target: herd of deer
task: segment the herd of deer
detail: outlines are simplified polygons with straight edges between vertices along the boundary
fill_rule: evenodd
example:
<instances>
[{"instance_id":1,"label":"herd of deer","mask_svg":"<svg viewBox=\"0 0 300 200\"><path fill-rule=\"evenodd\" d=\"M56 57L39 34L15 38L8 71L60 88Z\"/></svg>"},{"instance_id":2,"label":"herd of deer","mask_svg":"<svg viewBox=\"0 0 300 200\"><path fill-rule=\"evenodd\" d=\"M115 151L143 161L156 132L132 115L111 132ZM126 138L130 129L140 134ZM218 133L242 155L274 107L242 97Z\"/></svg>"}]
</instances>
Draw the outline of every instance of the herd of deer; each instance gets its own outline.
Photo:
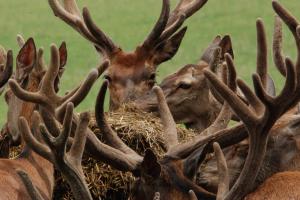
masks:
<instances>
[{"instance_id":1,"label":"herd of deer","mask_svg":"<svg viewBox=\"0 0 300 200\"><path fill-rule=\"evenodd\" d=\"M42 48L37 49L32 38L26 41L19 35L17 39L20 49L16 61L15 73L13 70L13 51L6 52L2 47L0 53L0 81L1 93L5 90L5 99L8 106L7 122L1 131L7 133L1 144L0 175L0 199L32 199L36 200L52 199L54 184L54 168L60 171L69 184L75 199L82 200L92 199L81 165L83 154L105 163L121 171L130 172L136 177L129 199L159 200L160 199L190 200L213 199L221 200L258 199L300 199L300 118L298 104L300 97L300 23L276 0L272 2L273 8L276 13L273 40L273 59L275 65L286 81L280 94L276 95L274 83L268 73L267 40L263 20L257 19L257 64L256 73L252 76L254 91L236 75L230 36L217 36L206 50L198 63L186 65L175 73L165 78L160 85L156 86L156 70L159 64L171 59L175 55L186 32L186 27L181 28L185 20L205 5L208 0L181 0L171 13L169 0L163 0L162 11L154 27L143 43L132 52L126 53L109 38L93 21L88 9L84 8L81 14L75 0L47 0L55 15L72 27L91 43L102 56L104 61L97 69L93 69L78 86L63 96L58 96L59 86L67 61L66 43L62 43L59 48L54 44L50 46L51 58L48 67L44 61ZM160 117L164 128L164 137L167 149L165 155L160 160L150 148L141 156L123 142L108 124L104 112L104 101L107 88L110 94L110 110L115 110L125 103L131 103L142 110L155 113ZM78 115L72 112L85 98L95 82L103 73L105 79L97 98L95 108L95 117L102 135L102 141L88 127L90 115L87 111ZM282 53L282 21L287 25L294 37L298 54L296 63ZM185 124L187 128L193 128L199 133L193 140L183 143L178 142L176 123ZM22 151L18 158L8 159L9 147L21 145ZM235 126L227 126L231 120L238 121Z\"/></svg>"}]
</instances>

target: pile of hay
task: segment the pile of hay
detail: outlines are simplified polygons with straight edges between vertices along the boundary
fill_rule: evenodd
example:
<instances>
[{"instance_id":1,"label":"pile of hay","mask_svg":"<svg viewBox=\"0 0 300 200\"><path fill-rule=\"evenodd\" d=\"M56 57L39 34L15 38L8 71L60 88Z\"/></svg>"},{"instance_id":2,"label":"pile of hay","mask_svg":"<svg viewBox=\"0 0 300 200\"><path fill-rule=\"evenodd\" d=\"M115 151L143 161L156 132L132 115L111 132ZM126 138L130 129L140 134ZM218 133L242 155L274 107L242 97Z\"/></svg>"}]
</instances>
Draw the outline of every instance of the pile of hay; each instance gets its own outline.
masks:
<instances>
[{"instance_id":1,"label":"pile of hay","mask_svg":"<svg viewBox=\"0 0 300 200\"><path fill-rule=\"evenodd\" d=\"M116 112L108 113L107 119L112 128L116 131L121 139L129 146L142 156L146 149L150 148L160 157L166 152L165 143L162 136L164 134L162 125L160 119L149 113L146 113L136 109L131 106L125 106ZM90 190L94 199L116 199L120 200L129 198L128 197L130 186L134 179L133 175L130 173L124 173L114 169L107 165L101 162L98 162L91 158L84 158L83 163L83 167ZM73 199L72 194L68 185L61 176L59 172L56 172L56 186L54 192L54 199ZM192 131L188 130L181 126L177 126L179 141L186 141L192 139L196 134ZM96 124L94 116L92 116L89 126L98 137L101 138L101 134Z\"/></svg>"}]
</instances>

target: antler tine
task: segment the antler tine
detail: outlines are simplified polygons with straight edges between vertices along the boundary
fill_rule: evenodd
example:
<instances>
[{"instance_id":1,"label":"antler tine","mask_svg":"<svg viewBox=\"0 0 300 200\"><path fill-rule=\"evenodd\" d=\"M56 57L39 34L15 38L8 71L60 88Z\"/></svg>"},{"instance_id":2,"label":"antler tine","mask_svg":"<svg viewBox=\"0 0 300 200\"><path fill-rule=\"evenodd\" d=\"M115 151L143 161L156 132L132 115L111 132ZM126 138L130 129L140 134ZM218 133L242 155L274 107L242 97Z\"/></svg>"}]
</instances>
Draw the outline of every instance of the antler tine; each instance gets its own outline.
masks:
<instances>
[{"instance_id":1,"label":"antler tine","mask_svg":"<svg viewBox=\"0 0 300 200\"><path fill-rule=\"evenodd\" d=\"M264 25L262 20L260 19L258 19L256 23L257 35L257 70L256 68L257 73L261 78L264 88L266 88L267 82L267 75L268 71L267 54L268 50L267 49L267 44L266 33Z\"/></svg>"},{"instance_id":2,"label":"antler tine","mask_svg":"<svg viewBox=\"0 0 300 200\"><path fill-rule=\"evenodd\" d=\"M103 53L108 52L112 53L118 48L108 36L96 25L92 19L89 11L85 6L83 9L83 18L86 25L91 33L97 41L96 45L101 49Z\"/></svg>"},{"instance_id":3,"label":"antler tine","mask_svg":"<svg viewBox=\"0 0 300 200\"><path fill-rule=\"evenodd\" d=\"M297 26L299 26L299 21L282 6L277 0L273 0L272 2L273 8L278 15L285 23L289 28L293 35L295 39L297 47L297 53L298 53L296 65L297 72L300 71L300 70L297 69L300 68L300 37L298 37L297 30Z\"/></svg>"},{"instance_id":4,"label":"antler tine","mask_svg":"<svg viewBox=\"0 0 300 200\"><path fill-rule=\"evenodd\" d=\"M98 94L95 107L95 115L98 126L104 138L109 145L119 150L129 156L133 157L133 159L138 160L142 160L142 157L124 143L119 137L116 132L111 129L106 120L105 114L104 111L104 104L106 91L108 86L108 82L104 81L102 86Z\"/></svg>"},{"instance_id":5,"label":"antler tine","mask_svg":"<svg viewBox=\"0 0 300 200\"><path fill-rule=\"evenodd\" d=\"M219 180L217 196L216 200L223 200L226 194L228 193L229 189L229 183L230 181L228 169L227 165L226 160L219 144L218 143L214 143L213 146L217 163L218 168Z\"/></svg>"},{"instance_id":6,"label":"antler tine","mask_svg":"<svg viewBox=\"0 0 300 200\"><path fill-rule=\"evenodd\" d=\"M254 114L242 100L236 96L234 92L231 90L224 84L220 81L218 79L214 73L208 70L204 70L204 74L206 77L219 93L228 103L234 111L235 113L239 113L239 116L243 122L244 120L248 123L250 120L251 122L256 120L256 116Z\"/></svg>"},{"instance_id":7,"label":"antler tine","mask_svg":"<svg viewBox=\"0 0 300 200\"><path fill-rule=\"evenodd\" d=\"M160 200L160 193L159 192L155 192L155 194L153 200Z\"/></svg>"},{"instance_id":8,"label":"antler tine","mask_svg":"<svg viewBox=\"0 0 300 200\"><path fill-rule=\"evenodd\" d=\"M13 54L11 50L10 49L7 53L6 59L6 63L5 68L3 72L1 72L0 77L0 88L1 88L7 83L13 72Z\"/></svg>"},{"instance_id":9,"label":"antler tine","mask_svg":"<svg viewBox=\"0 0 300 200\"><path fill-rule=\"evenodd\" d=\"M60 101L64 102L63 104L56 109L56 116L59 118L65 110L68 103L71 102L73 103L75 107L79 105L85 98L87 96L93 85L98 78L98 70L94 69L88 74L88 75L84 82L82 83L78 89L76 87L76 92L72 94L72 93L69 95L67 95Z\"/></svg>"},{"instance_id":10,"label":"antler tine","mask_svg":"<svg viewBox=\"0 0 300 200\"><path fill-rule=\"evenodd\" d=\"M158 86L154 86L153 89L156 95L158 102L159 111L161 120L164 128L164 134L165 140L167 147L168 153L171 148L177 145L178 145L178 137L177 133L176 124L170 111L168 106L164 95L162 89Z\"/></svg>"},{"instance_id":11,"label":"antler tine","mask_svg":"<svg viewBox=\"0 0 300 200\"><path fill-rule=\"evenodd\" d=\"M22 136L28 146L32 149L37 153L43 157L48 160L53 160L53 158L51 154L51 150L46 146L40 143L33 135L30 129L27 121L24 117L20 117L19 120L19 126L22 133ZM38 114L35 110L35 113L33 114ZM36 130L34 131L38 132L40 131Z\"/></svg>"},{"instance_id":12,"label":"antler tine","mask_svg":"<svg viewBox=\"0 0 300 200\"><path fill-rule=\"evenodd\" d=\"M186 18L186 15L185 14L181 14L175 22L170 26L165 29L161 35L159 39L160 43L161 42L167 39L173 35L183 24Z\"/></svg>"},{"instance_id":13,"label":"antler tine","mask_svg":"<svg viewBox=\"0 0 300 200\"><path fill-rule=\"evenodd\" d=\"M162 4L163 2L161 13L159 18L154 27L150 33L146 38L142 45L142 47L147 49L155 47L159 38L165 29L169 18L170 8L170 1L168 0L162 0Z\"/></svg>"},{"instance_id":14,"label":"antler tine","mask_svg":"<svg viewBox=\"0 0 300 200\"><path fill-rule=\"evenodd\" d=\"M51 50L51 59L50 64L46 73L43 79L41 86L41 92L45 93L46 94L50 93L51 94L55 94L54 83L59 71L60 61L59 55L59 51L56 45L52 44L50 48ZM57 97L56 94L55 96Z\"/></svg>"},{"instance_id":15,"label":"antler tine","mask_svg":"<svg viewBox=\"0 0 300 200\"><path fill-rule=\"evenodd\" d=\"M22 48L24 46L25 42L25 41L22 35L20 34L18 34L17 37L17 42L20 48Z\"/></svg>"},{"instance_id":16,"label":"antler tine","mask_svg":"<svg viewBox=\"0 0 300 200\"><path fill-rule=\"evenodd\" d=\"M283 52L282 51L282 41L283 37L282 28L282 21L279 16L275 16L274 30L273 37L273 60L275 65L280 73L285 77L286 75L286 69Z\"/></svg>"},{"instance_id":17,"label":"antler tine","mask_svg":"<svg viewBox=\"0 0 300 200\"><path fill-rule=\"evenodd\" d=\"M31 199L34 200L43 200L42 196L41 195L37 189L33 184L30 178L26 172L21 170L17 170L17 173L25 186Z\"/></svg>"},{"instance_id":18,"label":"antler tine","mask_svg":"<svg viewBox=\"0 0 300 200\"><path fill-rule=\"evenodd\" d=\"M75 0L64 0L64 6L61 5L58 0L48 0L49 4L53 11L55 15L61 19L73 28L89 41L95 45L101 50L103 54L107 54L109 56L118 48L112 41L109 37L104 34L101 29L98 28L91 18L89 12L87 8L83 8L83 13L81 16L79 9Z\"/></svg>"},{"instance_id":19,"label":"antler tine","mask_svg":"<svg viewBox=\"0 0 300 200\"><path fill-rule=\"evenodd\" d=\"M168 21L168 26L174 23L178 17L179 16L183 13L186 15L186 19L187 18L191 16L200 9L206 4L208 0L180 0L176 7L175 8L172 12Z\"/></svg>"},{"instance_id":20,"label":"antler tine","mask_svg":"<svg viewBox=\"0 0 300 200\"><path fill-rule=\"evenodd\" d=\"M190 190L189 193L189 199L192 200L198 200L198 199L196 195L193 190Z\"/></svg>"}]
</instances>

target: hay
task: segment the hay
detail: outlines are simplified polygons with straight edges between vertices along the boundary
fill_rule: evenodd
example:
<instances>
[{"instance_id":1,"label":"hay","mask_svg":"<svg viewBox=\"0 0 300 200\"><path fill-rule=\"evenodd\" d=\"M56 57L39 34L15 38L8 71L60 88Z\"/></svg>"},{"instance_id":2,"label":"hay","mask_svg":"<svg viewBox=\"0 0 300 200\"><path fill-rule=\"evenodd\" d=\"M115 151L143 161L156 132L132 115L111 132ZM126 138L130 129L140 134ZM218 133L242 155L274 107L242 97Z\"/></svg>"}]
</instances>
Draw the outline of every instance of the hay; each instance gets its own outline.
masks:
<instances>
[{"instance_id":1,"label":"hay","mask_svg":"<svg viewBox=\"0 0 300 200\"><path fill-rule=\"evenodd\" d=\"M166 151L165 143L163 139L163 128L159 118L149 113L146 113L127 105L118 110L119 111L107 114L107 119L109 123L123 141L134 150L141 155L143 155L146 149L150 148L155 152L158 157L161 157ZM84 158L82 163L86 178L89 188L94 199L99 199L100 196L103 199L127 199L128 197L130 186L134 179L133 175L129 172L125 173L114 169L107 165L101 162L98 162L91 158ZM68 184L63 179L59 173L56 173L56 186L54 192L54 199L73 199ZM177 127L180 142L192 139L196 134L192 131L188 130L181 126ZM95 117L92 116L89 126L97 136L101 139L101 135L95 121Z\"/></svg>"}]
</instances>

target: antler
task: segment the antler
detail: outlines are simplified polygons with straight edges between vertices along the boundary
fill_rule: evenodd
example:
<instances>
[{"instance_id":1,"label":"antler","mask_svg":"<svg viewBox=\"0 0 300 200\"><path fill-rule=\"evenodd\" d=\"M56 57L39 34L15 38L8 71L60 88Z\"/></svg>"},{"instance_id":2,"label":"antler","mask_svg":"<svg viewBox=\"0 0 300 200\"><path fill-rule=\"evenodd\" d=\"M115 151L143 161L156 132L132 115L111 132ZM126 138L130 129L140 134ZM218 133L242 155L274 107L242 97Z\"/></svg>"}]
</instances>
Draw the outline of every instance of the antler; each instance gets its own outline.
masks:
<instances>
[{"instance_id":1,"label":"antler","mask_svg":"<svg viewBox=\"0 0 300 200\"><path fill-rule=\"evenodd\" d=\"M57 0L48 0L49 4L53 11L55 15L61 19L73 28L86 39L95 45L97 49L99 49L104 55L111 56L118 48L108 36L106 36L104 32L96 26L96 25L92 20L89 12L87 8L83 8L83 12L82 16L77 5L76 0L63 0L63 5Z\"/></svg>"},{"instance_id":2,"label":"antler","mask_svg":"<svg viewBox=\"0 0 300 200\"><path fill-rule=\"evenodd\" d=\"M180 19L182 15L184 15L186 19L191 16L200 9L206 4L208 0L180 0L176 7L175 8L172 12L168 21L168 26L175 23Z\"/></svg>"},{"instance_id":3,"label":"antler","mask_svg":"<svg viewBox=\"0 0 300 200\"><path fill-rule=\"evenodd\" d=\"M285 65L284 56L282 50L282 40L283 36L282 31L282 23L281 19L277 16L275 16L274 30L273 37L273 60L279 72L284 76L286 76L286 69Z\"/></svg>"},{"instance_id":4,"label":"antler","mask_svg":"<svg viewBox=\"0 0 300 200\"><path fill-rule=\"evenodd\" d=\"M131 160L135 163L139 163L142 161L142 157L139 155L133 150L126 145L118 136L116 132L114 132L108 124L105 117L104 108L105 95L107 90L108 82L104 81L97 98L95 108L95 115L98 126L102 134L105 141L112 147L122 152L126 155L126 159ZM135 168L137 167L136 165Z\"/></svg>"},{"instance_id":5,"label":"antler","mask_svg":"<svg viewBox=\"0 0 300 200\"><path fill-rule=\"evenodd\" d=\"M8 51L6 55L5 51L1 46L1 55L2 59L1 57L0 69L0 88L1 88L7 83L13 72L13 54L11 50Z\"/></svg>"},{"instance_id":6,"label":"antler","mask_svg":"<svg viewBox=\"0 0 300 200\"><path fill-rule=\"evenodd\" d=\"M217 158L217 162L219 177L219 182L217 196L217 200L222 200L229 190L229 181L230 181L228 169L227 165L226 160L219 144L218 143L214 143L213 146L215 154L216 160Z\"/></svg>"},{"instance_id":7,"label":"antler","mask_svg":"<svg viewBox=\"0 0 300 200\"><path fill-rule=\"evenodd\" d=\"M17 173L25 186L32 200L43 200L42 196L41 195L37 189L33 184L30 178L26 172L21 170L17 170Z\"/></svg>"},{"instance_id":8,"label":"antler","mask_svg":"<svg viewBox=\"0 0 300 200\"><path fill-rule=\"evenodd\" d=\"M92 70L89 74L85 81L81 85L79 89L76 89L76 92L72 92L68 94L63 97L58 96L55 91L55 81L59 72L60 62L58 49L55 45L51 45L51 62L45 75L41 83L41 86L38 92L29 92L21 88L19 84L14 80L12 79L8 82L12 90L17 97L23 100L39 104L46 108L54 114L55 109L57 108L57 114L61 115L66 106L68 102L73 102L76 107L86 96L90 90L93 84L98 78L98 74L97 70Z\"/></svg>"},{"instance_id":9,"label":"antler","mask_svg":"<svg viewBox=\"0 0 300 200\"><path fill-rule=\"evenodd\" d=\"M67 107L62 130L56 138L52 136L53 129L47 129L42 123L40 126L40 130L45 141L46 145L39 142L32 134L25 118L20 118L19 122L20 130L23 130L23 136L27 144L36 152L49 161L54 164L56 168L60 170L70 185L70 186L75 198L79 200L82 199L92 199L91 195L86 184L84 174L81 165L82 157L85 145L86 139L86 131L89 121L89 113L81 113L80 118L79 124L75 132L74 140L71 147L69 151L66 150L67 143L71 130L72 124L73 108L74 108L72 103L69 103ZM55 127L54 132L59 129L59 127ZM48 122L44 119L45 123Z\"/></svg>"},{"instance_id":10,"label":"antler","mask_svg":"<svg viewBox=\"0 0 300 200\"><path fill-rule=\"evenodd\" d=\"M244 94L251 107L249 107L234 94L231 90L218 80L214 74L207 70L204 72L206 77L220 94L224 98L239 117L242 120L248 131L250 140L249 151L244 167L238 179L228 194L227 194L225 199L242 199L250 190L254 182L265 154L269 131L279 117L280 118L287 110L296 105L300 98L299 92L300 84L300 45L300 41L299 37L300 29L290 17L288 14L277 2L273 1L273 5L275 10L289 26L295 37L298 49L298 61L295 67L292 61L288 57L285 61L286 65L286 83L281 93L275 97L268 95L266 90L264 88L262 80L258 74L253 74L253 82L255 90L255 94L241 79L237 80L238 85ZM262 26L261 19L256 23ZM286 96L290 96L287 100Z\"/></svg>"}]
</instances>

